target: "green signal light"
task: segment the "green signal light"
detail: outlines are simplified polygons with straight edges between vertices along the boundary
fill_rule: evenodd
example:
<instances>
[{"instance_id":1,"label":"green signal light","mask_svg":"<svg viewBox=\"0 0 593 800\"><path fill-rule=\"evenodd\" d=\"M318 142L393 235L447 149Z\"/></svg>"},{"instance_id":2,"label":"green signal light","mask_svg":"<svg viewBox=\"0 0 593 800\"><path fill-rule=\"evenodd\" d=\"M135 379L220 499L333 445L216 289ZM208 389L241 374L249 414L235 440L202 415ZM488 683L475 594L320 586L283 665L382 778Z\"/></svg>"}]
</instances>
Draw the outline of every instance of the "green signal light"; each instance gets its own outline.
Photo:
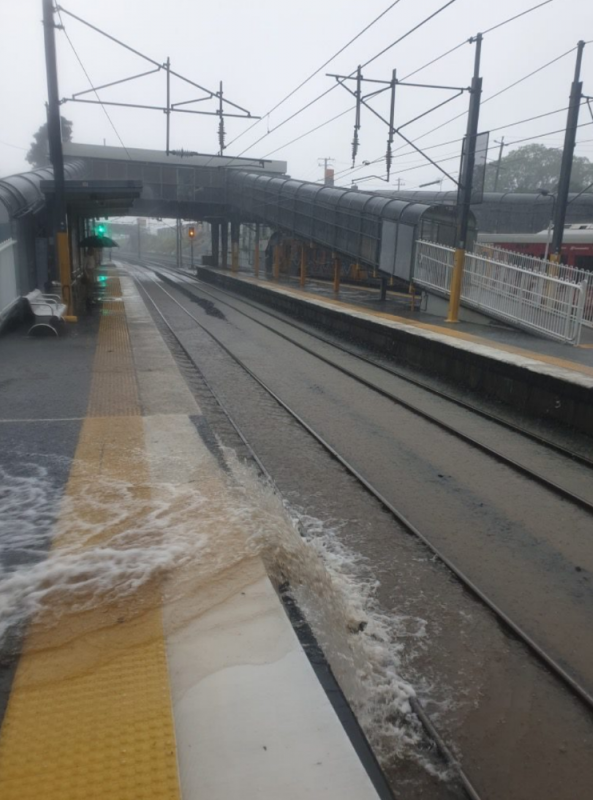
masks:
<instances>
[{"instance_id":1,"label":"green signal light","mask_svg":"<svg viewBox=\"0 0 593 800\"><path fill-rule=\"evenodd\" d=\"M99 226L98 224L96 231L99 236L103 236L105 233L105 226L101 224Z\"/></svg>"}]
</instances>

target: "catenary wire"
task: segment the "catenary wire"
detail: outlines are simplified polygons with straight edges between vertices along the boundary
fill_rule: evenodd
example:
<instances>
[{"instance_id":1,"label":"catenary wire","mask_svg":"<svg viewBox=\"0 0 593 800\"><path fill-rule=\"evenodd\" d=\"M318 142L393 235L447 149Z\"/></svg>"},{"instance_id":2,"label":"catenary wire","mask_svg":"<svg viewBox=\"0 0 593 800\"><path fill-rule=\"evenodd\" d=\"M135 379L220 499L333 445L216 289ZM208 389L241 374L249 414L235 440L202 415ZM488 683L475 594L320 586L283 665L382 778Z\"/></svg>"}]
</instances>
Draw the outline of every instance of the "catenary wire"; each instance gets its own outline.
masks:
<instances>
[{"instance_id":1,"label":"catenary wire","mask_svg":"<svg viewBox=\"0 0 593 800\"><path fill-rule=\"evenodd\" d=\"M376 17L365 27L348 42L343 46L295 88L286 95L275 105L259 119L228 143L230 146L239 139L251 130L265 118L275 111L302 88L323 69L328 65L373 26L395 6L402 0L395 0L395 2L391 3L383 12Z\"/></svg>"},{"instance_id":2,"label":"catenary wire","mask_svg":"<svg viewBox=\"0 0 593 800\"><path fill-rule=\"evenodd\" d=\"M486 30L483 35L499 28L531 12L536 10L544 5L546 5L553 0L546 0L544 2L525 10L519 14L513 16L506 19ZM269 153L263 158L267 158L268 156L278 152L283 149L313 133L320 128L338 118L339 117L334 117L329 120L305 132L294 139L276 148ZM411 73L410 73L401 80L405 80L423 69L433 63L434 63L449 54L458 49L464 45L469 41L465 38L463 41L450 50L428 63ZM335 84L324 92L320 97L316 98L313 102L317 102L317 100L324 96L334 89L339 84ZM381 54L387 50L384 50L379 54L363 64L361 67L365 67ZM309 107L309 104L307 106L299 110L297 114ZM398 40L389 46L392 47L400 40ZM461 114L454 118L455 119L459 118L463 114ZM271 133L277 128L274 128L268 132ZM240 155L246 152L244 149ZM261 139L253 144L256 145ZM351 77L352 75L355 73L351 73ZM407 35L409 35L410 31Z\"/></svg>"},{"instance_id":3,"label":"catenary wire","mask_svg":"<svg viewBox=\"0 0 593 800\"><path fill-rule=\"evenodd\" d=\"M272 128L266 133L242 151L236 158L239 158L272 133L279 129L333 91L341 84L335 83L326 90L314 98L306 104ZM457 0L448 0L448 2L442 6L411 29L401 36L380 52L364 63L361 67L366 66L417 30L436 16ZM356 71L352 71L349 77L354 75Z\"/></svg>"},{"instance_id":4,"label":"catenary wire","mask_svg":"<svg viewBox=\"0 0 593 800\"><path fill-rule=\"evenodd\" d=\"M79 64L87 79L89 84L110 124L127 156L129 160L133 160L107 110L102 102L98 93L94 86L88 73L72 41L69 36L63 21L60 10L58 8L58 13L60 20L61 27L72 50Z\"/></svg>"},{"instance_id":5,"label":"catenary wire","mask_svg":"<svg viewBox=\"0 0 593 800\"><path fill-rule=\"evenodd\" d=\"M540 72L568 55L577 48L573 47L560 55L541 65L536 69L518 79L482 101L481 106L532 77ZM468 111L464 111L418 136L414 141L420 140L460 118L467 115ZM362 165L351 170L350 175L366 166L367 165ZM382 156L369 163L378 163L386 157ZM403 145L395 150L402 150L406 145Z\"/></svg>"},{"instance_id":6,"label":"catenary wire","mask_svg":"<svg viewBox=\"0 0 593 800\"><path fill-rule=\"evenodd\" d=\"M462 47L471 40L465 39L458 44L405 76L402 80L406 80L449 55ZM526 15L553 1L551 0L545 0L545 1L522 12L506 19L486 30L482 32L483 36L521 17Z\"/></svg>"}]
</instances>

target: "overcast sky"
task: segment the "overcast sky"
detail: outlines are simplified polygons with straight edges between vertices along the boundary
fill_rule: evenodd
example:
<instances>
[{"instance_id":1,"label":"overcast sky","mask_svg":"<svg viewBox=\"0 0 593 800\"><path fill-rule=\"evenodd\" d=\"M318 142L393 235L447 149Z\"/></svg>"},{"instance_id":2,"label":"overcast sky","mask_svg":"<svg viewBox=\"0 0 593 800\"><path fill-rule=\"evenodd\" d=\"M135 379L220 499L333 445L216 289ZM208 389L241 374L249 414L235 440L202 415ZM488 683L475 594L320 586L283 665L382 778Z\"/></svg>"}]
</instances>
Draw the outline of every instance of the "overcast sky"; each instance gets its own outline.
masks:
<instances>
[{"instance_id":1,"label":"overcast sky","mask_svg":"<svg viewBox=\"0 0 593 800\"><path fill-rule=\"evenodd\" d=\"M228 99L262 116L392 3L387 0L352 3L341 0L251 0L219 0L207 3L194 0L64 0L64 7L161 63L169 56L172 68L215 92L221 79ZM401 0L383 18L276 111L231 144L252 122L227 119L227 154L238 155L251 144L245 155L286 159L292 176L313 181L321 178L320 157L333 157L339 184L349 185L353 177L385 174L382 162L349 174L354 110L291 145L291 140L352 106L352 98L339 87L255 145L255 141L333 84L324 72L349 73L445 4L446 0ZM2 34L0 100L3 111L0 133L0 176L28 169L24 157L33 133L45 119L46 88L41 0L0 0ZM483 100L576 45L578 39L593 40L593 0L555 0L538 10L484 37L482 62ZM388 80L394 67L401 78L467 38L539 3L535 0L459 0L366 68L364 77ZM488 130L566 107L574 68L574 51L534 76L482 105L479 129ZM64 14L65 28L95 86L148 70L151 66ZM467 109L466 94L404 130L423 147L444 144L427 152L449 172L457 174L459 143L445 144L463 135L465 116L420 139L421 135ZM165 150L165 121L162 112L111 108L107 110L125 146ZM172 117L172 146L211 154L217 151L217 118L178 114ZM86 143L120 145L115 132L100 107L67 102L61 112L74 122L74 141ZM413 77L412 81L460 86L470 85L475 46L467 44ZM532 136L551 147L562 145L562 134L541 135L564 127L567 112L563 112L492 132L490 158L495 158L494 141L502 136L510 143ZM100 92L101 99L157 105L165 103L165 77L163 72ZM442 176L406 146L396 153L391 184L400 179L410 190ZM63 32L57 30L60 95L65 98L90 86ZM453 94L449 91L399 87L395 122L400 125ZM385 152L387 129L369 112L363 110L358 165L381 157ZM593 42L585 48L582 76L585 94L593 95ZM593 123L579 130L577 154L593 158ZM201 95L189 85L172 80L172 102L191 100ZM386 94L373 103L385 117L389 112ZM385 188L385 184L373 179L360 187ZM586 106L581 111L581 123L593 122ZM214 110L214 100L196 107ZM442 188L454 188L447 179Z\"/></svg>"}]
</instances>

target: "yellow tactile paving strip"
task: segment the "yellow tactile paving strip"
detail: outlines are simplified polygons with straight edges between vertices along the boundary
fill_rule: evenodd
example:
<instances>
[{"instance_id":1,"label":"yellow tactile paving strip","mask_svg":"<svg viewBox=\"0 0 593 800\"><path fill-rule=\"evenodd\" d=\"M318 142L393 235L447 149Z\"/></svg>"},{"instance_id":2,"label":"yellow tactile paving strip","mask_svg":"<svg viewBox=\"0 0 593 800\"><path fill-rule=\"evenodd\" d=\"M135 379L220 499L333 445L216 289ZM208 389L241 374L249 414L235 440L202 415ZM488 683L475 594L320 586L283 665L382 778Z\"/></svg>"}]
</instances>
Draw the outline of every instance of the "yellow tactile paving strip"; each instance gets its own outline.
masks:
<instances>
[{"instance_id":1,"label":"yellow tactile paving strip","mask_svg":"<svg viewBox=\"0 0 593 800\"><path fill-rule=\"evenodd\" d=\"M335 299L311 293L286 285L275 286L266 280L264 286L272 290L279 290L299 296L309 300L313 299L321 303L346 310L362 313L447 336L516 355L591 376L593 376L593 367L568 360L501 343L496 341L455 330L448 326L442 326L426 323L371 309L351 304ZM258 285L262 285L262 281L252 278L234 275L233 278Z\"/></svg>"},{"instance_id":2,"label":"yellow tactile paving strip","mask_svg":"<svg viewBox=\"0 0 593 800\"><path fill-rule=\"evenodd\" d=\"M0 799L5 800L127 800L177 800L180 796L176 751L158 581L154 581L132 595L73 614L65 606L63 620L54 626L44 626L42 616L32 621L16 675L0 737ZM107 542L131 521L108 512L117 495L113 488L121 480L134 487L135 516L151 503L143 431L123 304L117 301L108 304L100 325L88 417L83 423L53 548L76 546L68 508L75 507L76 519L92 524L98 533L80 547ZM111 277L109 284L117 291L120 281ZM65 594L62 601L67 606L71 595ZM58 596L53 606L60 612Z\"/></svg>"}]
</instances>

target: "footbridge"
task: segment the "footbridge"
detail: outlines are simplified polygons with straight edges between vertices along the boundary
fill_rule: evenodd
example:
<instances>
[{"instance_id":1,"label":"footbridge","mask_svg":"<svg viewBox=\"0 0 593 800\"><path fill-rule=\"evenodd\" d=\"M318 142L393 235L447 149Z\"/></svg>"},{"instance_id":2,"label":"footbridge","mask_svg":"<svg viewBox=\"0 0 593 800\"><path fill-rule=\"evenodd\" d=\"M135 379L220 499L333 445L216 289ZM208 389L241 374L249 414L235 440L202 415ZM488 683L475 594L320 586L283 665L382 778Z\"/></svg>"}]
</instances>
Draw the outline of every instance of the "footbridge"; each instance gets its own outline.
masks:
<instances>
[{"instance_id":1,"label":"footbridge","mask_svg":"<svg viewBox=\"0 0 593 800\"><path fill-rule=\"evenodd\" d=\"M258 262L260 226L274 231L274 278L287 269L287 260L300 253L301 268L321 251L325 262L332 262L335 276L353 267L376 271L383 279L398 279L404 284L414 283L432 299L431 312L442 317L450 292L456 225L456 206L322 185L290 178L285 161L204 155L166 156L159 151L64 143L66 165L66 199L69 222L71 261L66 281L60 269L62 289L66 303L83 270L78 241L93 230L93 219L124 215L194 220L209 222L211 238L210 265L226 267L230 250L232 270L238 271L241 225L254 225ZM471 215L467 269L461 299L472 320L493 318L562 341L578 343L583 316L589 307L587 276L562 275L550 265L512 261L495 253L472 253L476 232L475 218ZM5 312L27 291L56 280L59 271L51 261L52 248L48 246L54 191L51 170L39 170L0 181L4 245L0 253L0 312Z\"/></svg>"}]
</instances>

